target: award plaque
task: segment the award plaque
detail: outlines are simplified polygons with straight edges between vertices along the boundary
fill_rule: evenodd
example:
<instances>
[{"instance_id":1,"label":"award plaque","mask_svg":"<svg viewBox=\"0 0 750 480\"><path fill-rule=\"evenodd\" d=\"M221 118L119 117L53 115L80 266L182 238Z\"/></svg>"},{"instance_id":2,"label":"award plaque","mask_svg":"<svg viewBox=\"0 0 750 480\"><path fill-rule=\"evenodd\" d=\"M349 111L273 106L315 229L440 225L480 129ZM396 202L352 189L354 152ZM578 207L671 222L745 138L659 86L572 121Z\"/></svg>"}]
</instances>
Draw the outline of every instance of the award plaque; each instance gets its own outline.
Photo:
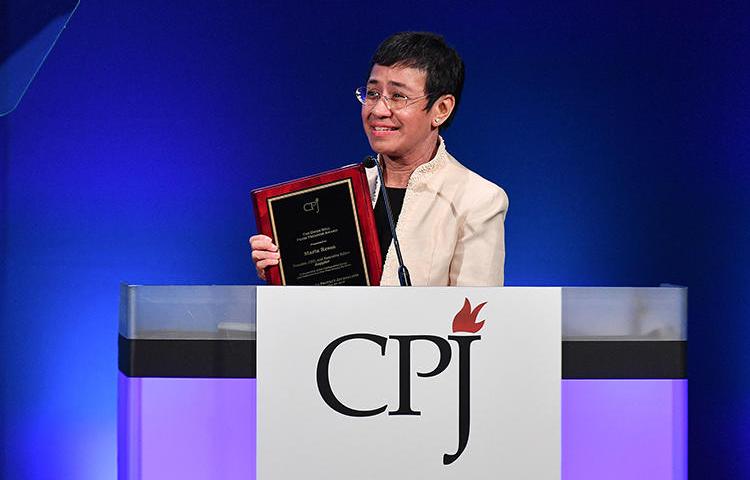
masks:
<instances>
[{"instance_id":1,"label":"award plaque","mask_svg":"<svg viewBox=\"0 0 750 480\"><path fill-rule=\"evenodd\" d=\"M275 285L379 285L382 268L382 260L366 174L362 163L251 191L258 231L270 237L279 248L280 258L279 264L268 269L266 275L269 283Z\"/></svg>"}]
</instances>

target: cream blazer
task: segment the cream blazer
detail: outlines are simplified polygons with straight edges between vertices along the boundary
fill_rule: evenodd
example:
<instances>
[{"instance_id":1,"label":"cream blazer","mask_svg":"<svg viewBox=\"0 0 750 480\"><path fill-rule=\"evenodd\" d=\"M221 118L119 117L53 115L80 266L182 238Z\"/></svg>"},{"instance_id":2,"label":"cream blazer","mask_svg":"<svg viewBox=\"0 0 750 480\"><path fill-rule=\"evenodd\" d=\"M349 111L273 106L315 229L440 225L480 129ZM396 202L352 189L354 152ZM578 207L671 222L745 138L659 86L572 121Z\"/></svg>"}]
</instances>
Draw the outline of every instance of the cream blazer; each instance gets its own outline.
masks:
<instances>
[{"instance_id":1,"label":"cream blazer","mask_svg":"<svg viewBox=\"0 0 750 480\"><path fill-rule=\"evenodd\" d=\"M437 153L431 161L419 166L410 177L396 229L404 260L414 286L503 286L505 250L504 243L504 221L508 206L508 197L501 188L463 166L446 151L442 137ZM380 285L399 285L397 256L392 241L386 256ZM380 192L380 184L377 174L377 168L366 169L373 207Z\"/></svg>"}]
</instances>

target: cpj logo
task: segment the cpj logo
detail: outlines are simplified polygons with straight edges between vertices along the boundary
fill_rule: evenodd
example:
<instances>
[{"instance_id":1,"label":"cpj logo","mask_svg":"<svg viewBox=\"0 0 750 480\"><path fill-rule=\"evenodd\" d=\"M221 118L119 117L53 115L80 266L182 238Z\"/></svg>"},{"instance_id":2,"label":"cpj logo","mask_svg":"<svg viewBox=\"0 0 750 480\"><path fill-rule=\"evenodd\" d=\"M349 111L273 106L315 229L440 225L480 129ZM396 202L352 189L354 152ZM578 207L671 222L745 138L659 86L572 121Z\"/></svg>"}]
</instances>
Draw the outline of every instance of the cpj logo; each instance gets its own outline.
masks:
<instances>
[{"instance_id":1,"label":"cpj logo","mask_svg":"<svg viewBox=\"0 0 750 480\"><path fill-rule=\"evenodd\" d=\"M485 320L477 322L477 317L485 302L473 309L467 297L463 306L453 319L452 329L453 333L467 333L472 335L448 335L446 338L434 335L393 335L385 336L369 333L355 333L342 336L329 343L320 355L317 366L317 384L320 395L327 405L340 414L352 417L368 417L382 414L388 409L388 405L369 410L360 410L344 404L338 399L331 386L329 371L331 356L338 347L351 340L364 340L377 344L380 348L381 356L386 356L388 344L398 344L398 356L399 400L397 408L387 411L388 415L396 416L405 415L418 416L422 413L411 408L411 343L419 341L430 342L438 349L439 357L437 366L430 372L417 372L417 376L421 378L435 377L443 372L450 364L453 356L452 342L456 345L458 368L458 446L455 453L443 455L443 464L448 465L456 461L467 447L470 430L470 376L471 346L482 337L475 334L484 326Z\"/></svg>"}]
</instances>

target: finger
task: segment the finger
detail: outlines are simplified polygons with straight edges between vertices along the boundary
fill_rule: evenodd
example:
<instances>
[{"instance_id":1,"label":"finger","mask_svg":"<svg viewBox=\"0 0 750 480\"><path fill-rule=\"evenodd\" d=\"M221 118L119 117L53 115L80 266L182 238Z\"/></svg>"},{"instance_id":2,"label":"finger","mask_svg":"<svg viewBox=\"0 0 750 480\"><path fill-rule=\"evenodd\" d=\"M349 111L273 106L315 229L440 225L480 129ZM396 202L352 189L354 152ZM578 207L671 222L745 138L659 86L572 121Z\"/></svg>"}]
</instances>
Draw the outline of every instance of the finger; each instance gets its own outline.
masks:
<instances>
[{"instance_id":1,"label":"finger","mask_svg":"<svg viewBox=\"0 0 750 480\"><path fill-rule=\"evenodd\" d=\"M265 281L266 279L265 270L256 268L256 273L257 275L260 279Z\"/></svg>"},{"instance_id":2,"label":"finger","mask_svg":"<svg viewBox=\"0 0 750 480\"><path fill-rule=\"evenodd\" d=\"M280 253L263 250L253 250L251 255L254 262L256 263L261 260L270 259L276 259L280 258Z\"/></svg>"},{"instance_id":3,"label":"finger","mask_svg":"<svg viewBox=\"0 0 750 480\"><path fill-rule=\"evenodd\" d=\"M278 249L276 245L272 242L270 238L263 236L263 238L251 238L250 245L253 250L260 250L277 251Z\"/></svg>"},{"instance_id":4,"label":"finger","mask_svg":"<svg viewBox=\"0 0 750 480\"><path fill-rule=\"evenodd\" d=\"M260 270L263 270L271 266L277 265L279 264L279 260L274 258L268 258L270 259L265 259L257 262L256 264L256 268Z\"/></svg>"},{"instance_id":5,"label":"finger","mask_svg":"<svg viewBox=\"0 0 750 480\"><path fill-rule=\"evenodd\" d=\"M257 235L252 235L249 239L250 243L251 243L255 240L266 240L270 241L273 240L269 237L265 235L261 234L255 234Z\"/></svg>"},{"instance_id":6,"label":"finger","mask_svg":"<svg viewBox=\"0 0 750 480\"><path fill-rule=\"evenodd\" d=\"M259 241L264 242L271 242L272 240L271 238L265 235L261 234L256 234L258 235L254 235L249 238L249 242L251 243Z\"/></svg>"}]
</instances>

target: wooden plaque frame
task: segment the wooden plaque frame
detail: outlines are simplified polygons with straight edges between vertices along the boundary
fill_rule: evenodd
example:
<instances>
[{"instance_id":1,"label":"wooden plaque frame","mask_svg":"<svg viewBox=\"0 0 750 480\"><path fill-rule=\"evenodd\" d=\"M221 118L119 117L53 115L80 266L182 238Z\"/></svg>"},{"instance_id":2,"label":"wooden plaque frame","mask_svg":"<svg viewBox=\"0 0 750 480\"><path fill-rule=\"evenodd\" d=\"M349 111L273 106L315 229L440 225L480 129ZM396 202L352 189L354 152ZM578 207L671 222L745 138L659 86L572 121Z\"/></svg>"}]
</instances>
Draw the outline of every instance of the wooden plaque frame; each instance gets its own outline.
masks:
<instances>
[{"instance_id":1,"label":"wooden plaque frame","mask_svg":"<svg viewBox=\"0 0 750 480\"><path fill-rule=\"evenodd\" d=\"M327 204L325 208L333 208L340 228L351 229L351 237L355 231L358 251L349 256L358 268L363 267L365 281L357 284L366 285L379 285L382 269L382 259L367 178L363 164L355 164L314 175L251 191L258 232L268 236L280 247L281 259L279 265L268 268L266 274L267 281L273 285L308 285L294 278L294 269L284 263L284 254L281 243L289 244L286 238L277 238L281 235L278 220L279 205L277 201L324 190L330 187L348 188L350 200L333 206Z\"/></svg>"}]
</instances>

